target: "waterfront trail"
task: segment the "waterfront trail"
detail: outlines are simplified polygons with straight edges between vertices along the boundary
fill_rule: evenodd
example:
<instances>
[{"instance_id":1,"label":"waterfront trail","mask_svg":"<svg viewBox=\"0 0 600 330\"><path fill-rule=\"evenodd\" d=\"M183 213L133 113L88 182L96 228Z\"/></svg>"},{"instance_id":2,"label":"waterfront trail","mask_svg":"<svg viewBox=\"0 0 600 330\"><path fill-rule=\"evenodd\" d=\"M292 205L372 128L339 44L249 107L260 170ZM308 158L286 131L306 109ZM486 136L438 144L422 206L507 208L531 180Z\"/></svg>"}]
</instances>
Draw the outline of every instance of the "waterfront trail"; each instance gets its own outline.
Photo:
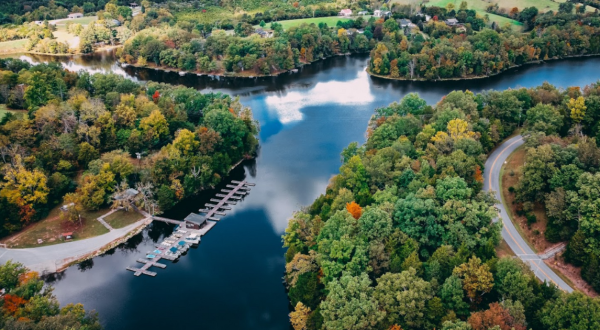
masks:
<instances>
[{"instance_id":1,"label":"waterfront trail","mask_svg":"<svg viewBox=\"0 0 600 330\"><path fill-rule=\"evenodd\" d=\"M503 203L500 188L500 181L501 169L508 156L524 143L522 135L519 135L507 140L494 150L488 158L485 164L484 179L484 190L494 192L496 198L499 202L496 206L499 212L499 218L494 221L502 221L503 227L502 232L502 236L509 246L518 257L530 266L535 275L542 281L554 284L562 290L570 293L574 290L554 272L530 247L524 239L519 233L512 222Z\"/></svg>"},{"instance_id":2,"label":"waterfront trail","mask_svg":"<svg viewBox=\"0 0 600 330\"><path fill-rule=\"evenodd\" d=\"M122 228L116 229L102 235L86 239L40 247L21 249L14 249L0 248L0 264L3 264L10 260L19 262L30 269L42 273L52 273L57 271L70 261L76 261L71 259L93 253L118 240L126 236L137 228L148 223L149 217L146 218Z\"/></svg>"}]
</instances>

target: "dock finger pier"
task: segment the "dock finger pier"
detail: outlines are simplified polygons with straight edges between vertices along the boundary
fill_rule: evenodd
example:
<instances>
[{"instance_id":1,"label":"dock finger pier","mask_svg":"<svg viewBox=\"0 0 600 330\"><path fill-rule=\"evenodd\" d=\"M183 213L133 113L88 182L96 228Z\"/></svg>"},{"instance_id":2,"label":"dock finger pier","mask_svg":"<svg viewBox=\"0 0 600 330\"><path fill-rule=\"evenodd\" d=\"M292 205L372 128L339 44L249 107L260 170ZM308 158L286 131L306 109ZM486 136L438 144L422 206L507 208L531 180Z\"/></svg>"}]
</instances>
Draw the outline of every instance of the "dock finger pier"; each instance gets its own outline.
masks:
<instances>
[{"instance_id":1,"label":"dock finger pier","mask_svg":"<svg viewBox=\"0 0 600 330\"><path fill-rule=\"evenodd\" d=\"M220 220L219 216L225 216L227 211L232 210L231 205L235 205L239 201L246 195L255 184L244 181L238 181L232 180L220 193L216 194L216 198L209 199L213 203L206 203L204 208L200 209L199 213L191 213L183 220L175 220L156 216L152 216L153 220L165 222L177 225L173 233L159 244L157 244L155 250L148 252L144 258L137 259L137 262L144 264L139 268L133 267L127 267L127 270L133 271L135 276L146 275L155 277L158 273L148 270L152 267L166 268L166 264L158 262L164 259L172 261L176 260L191 247L199 244L202 236L206 234Z\"/></svg>"}]
</instances>

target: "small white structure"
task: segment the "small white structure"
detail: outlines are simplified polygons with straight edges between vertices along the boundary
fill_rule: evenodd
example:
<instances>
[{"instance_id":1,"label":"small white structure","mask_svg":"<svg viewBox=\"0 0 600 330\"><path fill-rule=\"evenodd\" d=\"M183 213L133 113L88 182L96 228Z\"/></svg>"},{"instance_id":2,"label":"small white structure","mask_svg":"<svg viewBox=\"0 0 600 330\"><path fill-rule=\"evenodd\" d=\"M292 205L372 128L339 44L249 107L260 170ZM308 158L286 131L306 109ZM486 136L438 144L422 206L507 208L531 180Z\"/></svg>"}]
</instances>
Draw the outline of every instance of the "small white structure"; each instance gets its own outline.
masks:
<instances>
[{"instance_id":1,"label":"small white structure","mask_svg":"<svg viewBox=\"0 0 600 330\"><path fill-rule=\"evenodd\" d=\"M340 17L341 16L347 17L352 16L352 10L350 9L342 9L339 13Z\"/></svg>"},{"instance_id":2,"label":"small white structure","mask_svg":"<svg viewBox=\"0 0 600 330\"><path fill-rule=\"evenodd\" d=\"M376 10L375 9L373 17L379 17L384 18L392 16L390 11Z\"/></svg>"},{"instance_id":3,"label":"small white structure","mask_svg":"<svg viewBox=\"0 0 600 330\"><path fill-rule=\"evenodd\" d=\"M68 19L72 19L81 18L85 16L81 13L71 13L68 15Z\"/></svg>"},{"instance_id":4,"label":"small white structure","mask_svg":"<svg viewBox=\"0 0 600 330\"><path fill-rule=\"evenodd\" d=\"M458 24L458 20L455 18L451 18L446 20L445 21L446 25L451 26L456 26L454 25Z\"/></svg>"},{"instance_id":5,"label":"small white structure","mask_svg":"<svg viewBox=\"0 0 600 330\"><path fill-rule=\"evenodd\" d=\"M358 14L360 16L368 15L368 11L359 11Z\"/></svg>"}]
</instances>

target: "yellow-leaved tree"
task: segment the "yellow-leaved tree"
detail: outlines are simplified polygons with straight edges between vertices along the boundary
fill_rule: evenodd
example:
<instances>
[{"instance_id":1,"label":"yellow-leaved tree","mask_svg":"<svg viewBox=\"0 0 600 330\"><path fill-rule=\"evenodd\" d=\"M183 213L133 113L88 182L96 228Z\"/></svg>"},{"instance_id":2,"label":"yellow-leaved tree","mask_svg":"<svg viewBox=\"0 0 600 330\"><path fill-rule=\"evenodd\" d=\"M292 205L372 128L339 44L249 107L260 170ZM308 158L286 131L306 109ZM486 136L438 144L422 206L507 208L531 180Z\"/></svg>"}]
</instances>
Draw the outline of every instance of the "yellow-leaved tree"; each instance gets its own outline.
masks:
<instances>
[{"instance_id":1,"label":"yellow-leaved tree","mask_svg":"<svg viewBox=\"0 0 600 330\"><path fill-rule=\"evenodd\" d=\"M47 186L47 178L45 174L37 169L29 170L25 168L19 155L16 155L12 164L5 165L3 172L5 182L0 185L0 197L6 198L9 203L17 205L21 211L21 217L24 222L28 222L32 217L34 213L33 206L36 204L41 204L46 203L49 190Z\"/></svg>"},{"instance_id":2,"label":"yellow-leaved tree","mask_svg":"<svg viewBox=\"0 0 600 330\"><path fill-rule=\"evenodd\" d=\"M311 309L303 304L302 302L298 302L296 306L294 311L289 314L291 323L294 329L295 330L305 330L307 321L311 311Z\"/></svg>"},{"instance_id":3,"label":"yellow-leaved tree","mask_svg":"<svg viewBox=\"0 0 600 330\"><path fill-rule=\"evenodd\" d=\"M567 105L570 112L570 116L575 124L575 131L579 136L581 132L581 122L585 116L586 108L585 101L584 97L580 96L575 99L571 98Z\"/></svg>"},{"instance_id":4,"label":"yellow-leaved tree","mask_svg":"<svg viewBox=\"0 0 600 330\"><path fill-rule=\"evenodd\" d=\"M478 303L484 294L490 292L494 284L493 276L488 265L487 264L483 264L479 258L472 256L467 263L462 264L454 269L453 274L457 276L463 280L463 287L472 303Z\"/></svg>"}]
</instances>

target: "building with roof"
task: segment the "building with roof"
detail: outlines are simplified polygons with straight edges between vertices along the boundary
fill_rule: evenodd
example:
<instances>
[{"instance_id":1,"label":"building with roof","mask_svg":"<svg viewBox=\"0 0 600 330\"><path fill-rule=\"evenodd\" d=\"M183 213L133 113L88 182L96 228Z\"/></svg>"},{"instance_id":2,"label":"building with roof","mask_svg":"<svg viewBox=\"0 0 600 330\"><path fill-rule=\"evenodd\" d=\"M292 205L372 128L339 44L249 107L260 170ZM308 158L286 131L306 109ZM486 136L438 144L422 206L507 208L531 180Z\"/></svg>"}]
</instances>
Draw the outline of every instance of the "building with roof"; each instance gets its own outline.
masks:
<instances>
[{"instance_id":1,"label":"building with roof","mask_svg":"<svg viewBox=\"0 0 600 330\"><path fill-rule=\"evenodd\" d=\"M374 17L378 17L382 18L391 17L391 13L390 11L376 10L375 10L373 15Z\"/></svg>"},{"instance_id":2,"label":"building with roof","mask_svg":"<svg viewBox=\"0 0 600 330\"><path fill-rule=\"evenodd\" d=\"M458 24L458 20L455 18L452 18L445 20L446 25L450 26L454 26Z\"/></svg>"},{"instance_id":3,"label":"building with roof","mask_svg":"<svg viewBox=\"0 0 600 330\"><path fill-rule=\"evenodd\" d=\"M352 16L352 10L350 9L342 9L339 13L340 16L344 16L347 17Z\"/></svg>"},{"instance_id":4,"label":"building with roof","mask_svg":"<svg viewBox=\"0 0 600 330\"><path fill-rule=\"evenodd\" d=\"M184 219L185 225L187 229L193 229L197 230L203 227L206 223L206 218L200 215L195 213L191 213Z\"/></svg>"},{"instance_id":5,"label":"building with roof","mask_svg":"<svg viewBox=\"0 0 600 330\"><path fill-rule=\"evenodd\" d=\"M68 19L70 19L81 18L85 16L81 13L72 13L68 14Z\"/></svg>"}]
</instances>

